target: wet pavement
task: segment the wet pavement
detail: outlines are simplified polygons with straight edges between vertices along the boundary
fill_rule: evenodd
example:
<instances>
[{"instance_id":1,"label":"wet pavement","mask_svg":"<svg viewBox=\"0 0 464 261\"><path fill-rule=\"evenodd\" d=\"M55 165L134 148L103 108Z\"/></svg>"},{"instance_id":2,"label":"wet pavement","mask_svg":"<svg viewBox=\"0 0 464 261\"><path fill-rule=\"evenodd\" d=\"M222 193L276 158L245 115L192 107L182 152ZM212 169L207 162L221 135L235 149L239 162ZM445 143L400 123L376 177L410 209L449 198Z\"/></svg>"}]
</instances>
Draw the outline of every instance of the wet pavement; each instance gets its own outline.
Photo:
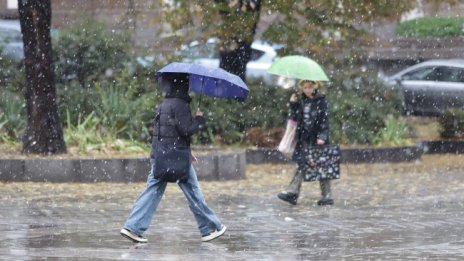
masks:
<instances>
[{"instance_id":1,"label":"wet pavement","mask_svg":"<svg viewBox=\"0 0 464 261\"><path fill-rule=\"evenodd\" d=\"M278 200L275 194L282 190L290 180L294 169L293 165L248 165L246 180L200 182L207 202L228 227L227 234L216 240L202 244L194 219L180 190L174 185L169 186L150 227L146 234L150 243L141 245L133 244L119 235L119 229L127 216L134 200L144 187L144 183L100 183L92 184L70 183L4 183L0 185L0 260L281 260L464 260L464 160L464 156L447 155L435 156L424 155L420 162L393 164L374 164L342 165L342 179L333 182L334 206L320 207L316 205L320 191L317 183L304 183L298 206L292 206Z\"/></svg>"}]
</instances>

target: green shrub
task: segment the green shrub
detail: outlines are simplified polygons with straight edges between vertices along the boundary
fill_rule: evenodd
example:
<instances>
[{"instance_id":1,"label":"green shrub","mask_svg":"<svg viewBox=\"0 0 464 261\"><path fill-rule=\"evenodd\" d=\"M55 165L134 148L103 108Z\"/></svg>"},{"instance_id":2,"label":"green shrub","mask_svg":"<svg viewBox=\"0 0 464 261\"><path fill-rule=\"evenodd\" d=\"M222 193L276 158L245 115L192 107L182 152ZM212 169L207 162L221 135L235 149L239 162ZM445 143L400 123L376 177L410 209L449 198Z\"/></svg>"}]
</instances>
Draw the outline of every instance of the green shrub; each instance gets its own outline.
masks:
<instances>
[{"instance_id":1,"label":"green shrub","mask_svg":"<svg viewBox=\"0 0 464 261\"><path fill-rule=\"evenodd\" d=\"M331 139L333 143L351 144L355 143L366 144L372 144L376 134L384 125L383 118L381 114L374 110L369 102L353 94L345 94L342 96L336 96L329 100L330 112L330 127Z\"/></svg>"},{"instance_id":2,"label":"green shrub","mask_svg":"<svg viewBox=\"0 0 464 261\"><path fill-rule=\"evenodd\" d=\"M65 84L72 80L77 80L82 87L91 88L94 82L100 78L110 77L119 70L125 67L128 60L128 48L129 38L127 34L107 30L104 24L89 20L82 20L77 27L60 31L56 39L53 47L55 68L57 82Z\"/></svg>"},{"instance_id":3,"label":"green shrub","mask_svg":"<svg viewBox=\"0 0 464 261\"><path fill-rule=\"evenodd\" d=\"M10 139L15 140L20 140L26 126L26 117L25 102L24 98L20 95L16 93L12 92L8 90L2 90L0 93L0 122L2 126L2 132L7 135Z\"/></svg>"},{"instance_id":4,"label":"green shrub","mask_svg":"<svg viewBox=\"0 0 464 261\"><path fill-rule=\"evenodd\" d=\"M296 89L284 89L272 86L268 86L254 82L250 82L248 86L250 87L250 92L244 110L245 121L244 123L247 129L253 127L269 128L280 127L284 127L288 113L288 109L287 105L292 93L296 92Z\"/></svg>"},{"instance_id":5,"label":"green shrub","mask_svg":"<svg viewBox=\"0 0 464 261\"><path fill-rule=\"evenodd\" d=\"M17 65L13 60L8 58L9 57L0 57L0 69L1 67L0 74L0 86L4 87L10 84L11 79L13 79L18 70L17 69ZM0 54L2 51L2 49L0 45Z\"/></svg>"},{"instance_id":6,"label":"green shrub","mask_svg":"<svg viewBox=\"0 0 464 261\"><path fill-rule=\"evenodd\" d=\"M76 146L79 148L79 152L84 152L87 150L92 149L104 143L104 141L98 129L100 121L94 114L93 112L85 117L78 117L77 123L74 125L71 121L69 112L68 111L66 121L66 127L64 130L64 137L66 145Z\"/></svg>"},{"instance_id":7,"label":"green shrub","mask_svg":"<svg viewBox=\"0 0 464 261\"><path fill-rule=\"evenodd\" d=\"M245 131L250 128L257 127L265 129L275 127L284 127L285 119L288 112L287 103L290 96L290 92L284 89L261 85L253 82L248 85L250 89L249 95L246 101L242 102L220 98L201 96L195 93L192 103L192 111L196 110L201 99L199 107L205 113L206 123L206 130L200 133L198 137L194 138L194 143L206 143L217 142L227 144L242 142L244 138Z\"/></svg>"},{"instance_id":8,"label":"green shrub","mask_svg":"<svg viewBox=\"0 0 464 261\"><path fill-rule=\"evenodd\" d=\"M464 35L464 18L440 17L424 17L404 22L399 25L396 30L396 34L401 37L415 37L419 38L432 37L456 37Z\"/></svg>"},{"instance_id":9,"label":"green shrub","mask_svg":"<svg viewBox=\"0 0 464 261\"><path fill-rule=\"evenodd\" d=\"M440 136L446 139L460 139L464 138L464 110L460 109L450 109L445 112L439 119L441 129Z\"/></svg>"},{"instance_id":10,"label":"green shrub","mask_svg":"<svg viewBox=\"0 0 464 261\"><path fill-rule=\"evenodd\" d=\"M100 102L95 104L94 109L96 114L102 121L102 125L109 131L113 131L119 137L128 139L143 140L150 140L151 134L149 130L152 124L155 113L156 104L160 101L160 94L154 86L152 91L143 95L135 95L132 91L132 87L137 88L137 85L132 85L133 82L128 82L118 77L118 80L111 82L105 81L97 84L95 90L98 94Z\"/></svg>"},{"instance_id":11,"label":"green shrub","mask_svg":"<svg viewBox=\"0 0 464 261\"><path fill-rule=\"evenodd\" d=\"M147 77L139 76L131 76L125 69L116 75L114 79L101 79L95 82L93 89L84 89L77 85L72 83L65 87L59 90L60 104L60 115L63 119L68 118L69 123L76 125L79 117L85 117L93 113L101 122L101 126L107 132L111 132L119 138L150 142L151 138L151 127L154 116L155 105L161 100L161 93L153 81Z\"/></svg>"},{"instance_id":12,"label":"green shrub","mask_svg":"<svg viewBox=\"0 0 464 261\"><path fill-rule=\"evenodd\" d=\"M373 144L375 138L378 134L385 126L385 119L386 115L399 116L402 106L401 97L397 91L386 87L376 80L375 76L370 74L357 71L347 71L334 78L332 84L327 87L327 93L329 104L329 116L331 136L332 142L346 144Z\"/></svg>"},{"instance_id":13,"label":"green shrub","mask_svg":"<svg viewBox=\"0 0 464 261\"><path fill-rule=\"evenodd\" d=\"M409 146L413 144L410 138L412 130L408 126L405 121L397 118L395 118L390 114L385 121L385 127L379 131L374 139L374 143L379 146Z\"/></svg>"},{"instance_id":14,"label":"green shrub","mask_svg":"<svg viewBox=\"0 0 464 261\"><path fill-rule=\"evenodd\" d=\"M108 32L103 25L94 22L84 21L81 26L71 29L61 31L54 41L54 51L59 112L67 139L72 144L95 144L99 142L112 142L116 149L131 148L126 142L132 143L149 142L151 138L151 127L154 115L154 108L159 101L161 93L152 79L153 73L161 66L156 63L150 68L137 67L135 72L129 72L127 49L127 34L121 33ZM25 127L26 119L23 92L25 79L23 69L5 59L0 59L0 65L2 65L1 78L0 108L1 140L11 139L18 140ZM94 136L95 140L83 135L87 132L88 136ZM104 139L100 138L100 133L105 133ZM90 123L95 123L95 131Z\"/></svg>"},{"instance_id":15,"label":"green shrub","mask_svg":"<svg viewBox=\"0 0 464 261\"><path fill-rule=\"evenodd\" d=\"M105 128L102 128L101 121L93 112L85 117L79 117L77 124L71 123L69 113L67 113L68 117L66 118L67 126L64 130L64 137L65 141L68 146L77 147L77 154L88 153L94 151L105 153L114 151L135 152L146 152L150 149L146 144L135 141L118 139L114 132L107 132Z\"/></svg>"},{"instance_id":16,"label":"green shrub","mask_svg":"<svg viewBox=\"0 0 464 261\"><path fill-rule=\"evenodd\" d=\"M7 143L14 140L8 133L6 129L6 128L3 127L9 122L4 117L4 113L0 111L0 143Z\"/></svg>"},{"instance_id":17,"label":"green shrub","mask_svg":"<svg viewBox=\"0 0 464 261\"><path fill-rule=\"evenodd\" d=\"M93 112L95 105L100 102L95 91L92 89L81 88L80 84L76 82L70 82L64 86L60 86L60 88L57 88L58 102L58 107L60 118L65 126L69 122L73 124L77 124L78 118L84 116L88 115ZM68 117L69 119L65 121Z\"/></svg>"}]
</instances>

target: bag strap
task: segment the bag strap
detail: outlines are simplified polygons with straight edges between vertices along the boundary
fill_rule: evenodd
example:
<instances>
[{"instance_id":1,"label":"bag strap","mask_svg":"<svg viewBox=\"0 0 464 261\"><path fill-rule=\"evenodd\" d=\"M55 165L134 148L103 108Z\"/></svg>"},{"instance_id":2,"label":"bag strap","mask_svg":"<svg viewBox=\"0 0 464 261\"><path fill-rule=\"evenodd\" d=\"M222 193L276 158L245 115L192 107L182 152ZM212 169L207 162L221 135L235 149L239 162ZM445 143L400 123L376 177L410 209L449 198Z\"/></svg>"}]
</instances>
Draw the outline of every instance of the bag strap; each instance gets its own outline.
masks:
<instances>
[{"instance_id":1,"label":"bag strap","mask_svg":"<svg viewBox=\"0 0 464 261\"><path fill-rule=\"evenodd\" d=\"M156 120L158 124L158 141L160 141L161 132L160 129L161 122L160 124L161 114L161 104L159 107L158 115L157 113Z\"/></svg>"}]
</instances>

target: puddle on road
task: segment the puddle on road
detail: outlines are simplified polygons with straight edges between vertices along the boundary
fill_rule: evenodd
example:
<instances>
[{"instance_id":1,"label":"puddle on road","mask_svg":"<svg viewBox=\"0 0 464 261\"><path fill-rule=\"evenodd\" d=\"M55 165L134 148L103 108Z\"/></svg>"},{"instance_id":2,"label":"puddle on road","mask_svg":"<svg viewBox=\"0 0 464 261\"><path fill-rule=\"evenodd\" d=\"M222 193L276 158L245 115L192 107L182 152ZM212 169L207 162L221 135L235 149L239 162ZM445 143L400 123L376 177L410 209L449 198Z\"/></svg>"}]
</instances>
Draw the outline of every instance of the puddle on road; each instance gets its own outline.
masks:
<instances>
[{"instance_id":1,"label":"puddle on road","mask_svg":"<svg viewBox=\"0 0 464 261\"><path fill-rule=\"evenodd\" d=\"M291 179L293 166L283 165L247 166L247 180L216 182L201 182L206 200L228 227L226 234L219 239L209 243L201 243L195 221L180 190L175 186L169 186L150 228L146 233L149 243L145 245L135 245L119 235L119 229L127 216L136 197L144 187L144 183L119 184L109 183L87 184L14 183L2 184L0 204L0 256L10 259L29 260L52 258L60 259L157 260L203 260L207 259L242 260L355 260L376 259L380 260L407 259L463 260L464 208L464 167L460 157L426 157L421 162L394 164L344 165L341 179L333 182L334 207L318 207L315 203L319 197L320 191L317 183L304 183L298 206L291 206L278 200L276 194L283 189Z\"/></svg>"}]
</instances>

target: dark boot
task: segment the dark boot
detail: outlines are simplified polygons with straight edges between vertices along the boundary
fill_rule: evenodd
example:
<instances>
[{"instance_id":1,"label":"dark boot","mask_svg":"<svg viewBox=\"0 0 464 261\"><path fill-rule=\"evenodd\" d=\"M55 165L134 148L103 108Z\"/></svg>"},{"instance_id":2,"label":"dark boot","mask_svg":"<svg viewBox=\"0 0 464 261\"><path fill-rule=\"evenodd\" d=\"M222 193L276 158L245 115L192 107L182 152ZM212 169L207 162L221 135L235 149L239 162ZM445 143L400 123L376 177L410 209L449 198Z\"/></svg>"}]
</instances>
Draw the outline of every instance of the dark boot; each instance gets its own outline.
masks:
<instances>
[{"instance_id":1,"label":"dark boot","mask_svg":"<svg viewBox=\"0 0 464 261\"><path fill-rule=\"evenodd\" d=\"M279 199L280 199L289 203L296 206L297 202L298 195L290 192L282 192L277 195Z\"/></svg>"},{"instance_id":2,"label":"dark boot","mask_svg":"<svg viewBox=\"0 0 464 261\"><path fill-rule=\"evenodd\" d=\"M320 181L321 195L322 196L321 198L317 203L317 205L321 206L326 205L332 205L334 204L334 200L330 198L331 191L330 180L322 180Z\"/></svg>"},{"instance_id":3,"label":"dark boot","mask_svg":"<svg viewBox=\"0 0 464 261\"><path fill-rule=\"evenodd\" d=\"M321 206L328 205L332 205L334 204L334 200L332 199L321 199L317 201L317 205Z\"/></svg>"}]
</instances>

